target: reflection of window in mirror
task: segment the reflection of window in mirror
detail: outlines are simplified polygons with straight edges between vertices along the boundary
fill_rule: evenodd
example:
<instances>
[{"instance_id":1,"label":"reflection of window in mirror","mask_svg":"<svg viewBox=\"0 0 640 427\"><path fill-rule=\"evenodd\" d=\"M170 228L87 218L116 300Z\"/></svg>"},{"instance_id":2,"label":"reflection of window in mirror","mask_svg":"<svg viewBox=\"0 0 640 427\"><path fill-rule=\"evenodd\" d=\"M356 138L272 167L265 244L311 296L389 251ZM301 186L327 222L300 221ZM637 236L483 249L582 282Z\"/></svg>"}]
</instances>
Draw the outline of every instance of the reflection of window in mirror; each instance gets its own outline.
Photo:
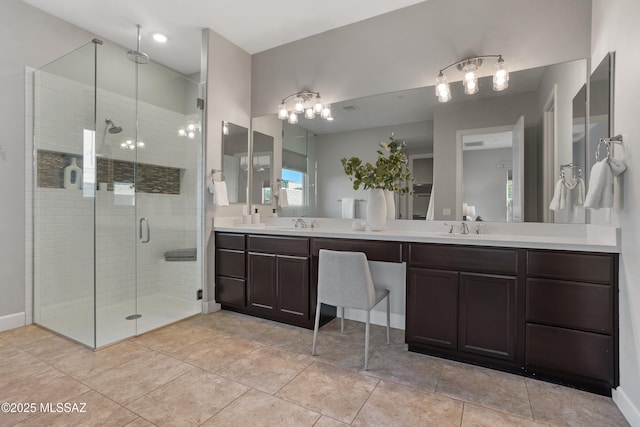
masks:
<instances>
[{"instance_id":1,"label":"reflection of window in mirror","mask_svg":"<svg viewBox=\"0 0 640 427\"><path fill-rule=\"evenodd\" d=\"M248 170L247 164L248 148L248 129L244 127L228 122L223 122L222 140L223 162L223 172L227 189L229 203L247 203L247 198Z\"/></svg>"},{"instance_id":2,"label":"reflection of window in mirror","mask_svg":"<svg viewBox=\"0 0 640 427\"><path fill-rule=\"evenodd\" d=\"M262 204L270 204L272 200L271 194L272 184L273 162L274 137L257 131L253 131L252 160L252 170L251 187L252 196L251 200L253 205Z\"/></svg>"},{"instance_id":3,"label":"reflection of window in mirror","mask_svg":"<svg viewBox=\"0 0 640 427\"><path fill-rule=\"evenodd\" d=\"M315 216L315 195L316 134L298 125L293 125L283 122L283 137L282 164L280 188L286 193L287 205L280 208L280 216Z\"/></svg>"},{"instance_id":4,"label":"reflection of window in mirror","mask_svg":"<svg viewBox=\"0 0 640 427\"><path fill-rule=\"evenodd\" d=\"M614 53L612 52L606 55L591 75L589 83L589 140L588 157L589 166L586 173L596 161L595 154L599 140L613 135L612 127L610 121L610 112L612 107L611 98L611 92L613 63Z\"/></svg>"}]
</instances>

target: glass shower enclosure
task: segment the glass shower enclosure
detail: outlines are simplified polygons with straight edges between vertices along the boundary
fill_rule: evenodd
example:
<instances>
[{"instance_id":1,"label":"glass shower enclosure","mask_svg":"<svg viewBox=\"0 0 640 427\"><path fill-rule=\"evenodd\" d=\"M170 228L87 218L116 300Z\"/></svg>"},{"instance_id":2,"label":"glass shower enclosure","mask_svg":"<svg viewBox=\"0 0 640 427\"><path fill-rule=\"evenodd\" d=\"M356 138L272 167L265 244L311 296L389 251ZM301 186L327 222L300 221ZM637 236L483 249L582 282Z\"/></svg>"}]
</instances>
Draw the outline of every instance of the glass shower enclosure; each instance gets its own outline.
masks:
<instances>
[{"instance_id":1,"label":"glass shower enclosure","mask_svg":"<svg viewBox=\"0 0 640 427\"><path fill-rule=\"evenodd\" d=\"M94 40L34 72L34 178L33 199L34 257L34 322L92 348L98 348L157 328L201 312L202 266L202 179L202 112L198 107L199 84L158 64L141 64L130 61L122 47Z\"/></svg>"}]
</instances>

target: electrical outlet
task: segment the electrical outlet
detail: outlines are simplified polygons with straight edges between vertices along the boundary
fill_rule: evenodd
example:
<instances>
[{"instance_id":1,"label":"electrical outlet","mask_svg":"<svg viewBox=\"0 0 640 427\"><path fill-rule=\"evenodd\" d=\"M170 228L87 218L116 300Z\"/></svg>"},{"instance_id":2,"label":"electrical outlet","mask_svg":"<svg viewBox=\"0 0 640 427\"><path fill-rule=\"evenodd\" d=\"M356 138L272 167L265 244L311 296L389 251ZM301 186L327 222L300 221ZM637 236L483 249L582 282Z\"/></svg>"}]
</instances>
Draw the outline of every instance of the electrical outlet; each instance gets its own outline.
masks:
<instances>
[{"instance_id":1,"label":"electrical outlet","mask_svg":"<svg viewBox=\"0 0 640 427\"><path fill-rule=\"evenodd\" d=\"M197 290L197 300L202 300L203 296L202 293L202 289L198 289L200 290Z\"/></svg>"},{"instance_id":2,"label":"electrical outlet","mask_svg":"<svg viewBox=\"0 0 640 427\"><path fill-rule=\"evenodd\" d=\"M443 216L450 216L451 214L451 209L449 208L443 208Z\"/></svg>"}]
</instances>

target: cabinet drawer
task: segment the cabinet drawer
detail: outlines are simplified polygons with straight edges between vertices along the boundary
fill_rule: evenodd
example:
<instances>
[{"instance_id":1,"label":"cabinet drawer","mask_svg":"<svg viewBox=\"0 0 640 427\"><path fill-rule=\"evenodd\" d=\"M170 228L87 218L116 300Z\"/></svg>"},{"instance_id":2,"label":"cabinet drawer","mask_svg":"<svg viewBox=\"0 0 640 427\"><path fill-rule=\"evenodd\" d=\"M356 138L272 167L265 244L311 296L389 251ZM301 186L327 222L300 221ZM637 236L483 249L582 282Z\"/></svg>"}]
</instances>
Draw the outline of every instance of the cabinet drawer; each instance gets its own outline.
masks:
<instances>
[{"instance_id":1,"label":"cabinet drawer","mask_svg":"<svg viewBox=\"0 0 640 427\"><path fill-rule=\"evenodd\" d=\"M432 244L410 244L409 249L409 265L432 268L485 273L508 274L517 274L518 251L514 249L482 248Z\"/></svg>"},{"instance_id":2,"label":"cabinet drawer","mask_svg":"<svg viewBox=\"0 0 640 427\"><path fill-rule=\"evenodd\" d=\"M527 282L526 309L527 321L566 327L607 334L611 334L613 327L613 287L608 285L529 278Z\"/></svg>"},{"instance_id":3,"label":"cabinet drawer","mask_svg":"<svg viewBox=\"0 0 640 427\"><path fill-rule=\"evenodd\" d=\"M249 251L274 254L291 255L308 256L309 252L309 239L305 238L270 236L265 236L249 235L247 239L247 246Z\"/></svg>"},{"instance_id":4,"label":"cabinet drawer","mask_svg":"<svg viewBox=\"0 0 640 427\"><path fill-rule=\"evenodd\" d=\"M615 267L614 266L614 256L607 254L575 253L567 252L544 251L529 250L527 254L527 275L541 277L575 281L605 283L610 284L614 282Z\"/></svg>"},{"instance_id":5,"label":"cabinet drawer","mask_svg":"<svg viewBox=\"0 0 640 427\"><path fill-rule=\"evenodd\" d=\"M217 303L243 308L246 306L246 290L245 286L246 284L244 279L239 279L228 277L216 276L215 297Z\"/></svg>"},{"instance_id":6,"label":"cabinet drawer","mask_svg":"<svg viewBox=\"0 0 640 427\"><path fill-rule=\"evenodd\" d=\"M585 377L613 383L613 337L593 333L533 324L527 324L526 329L526 364L530 367L536 367Z\"/></svg>"},{"instance_id":7,"label":"cabinet drawer","mask_svg":"<svg viewBox=\"0 0 640 427\"><path fill-rule=\"evenodd\" d=\"M215 232L215 247L218 249L226 249L245 250L245 234L225 233Z\"/></svg>"},{"instance_id":8,"label":"cabinet drawer","mask_svg":"<svg viewBox=\"0 0 640 427\"><path fill-rule=\"evenodd\" d=\"M311 251L313 256L318 256L320 249L324 249L340 251L346 251L361 252L365 253L369 261L374 261L395 262L399 263L403 261L402 256L402 243L396 242L372 241L360 240L338 239L314 238L311 243Z\"/></svg>"},{"instance_id":9,"label":"cabinet drawer","mask_svg":"<svg viewBox=\"0 0 640 427\"><path fill-rule=\"evenodd\" d=\"M246 278L245 267L245 255L244 251L222 249L218 249L216 252L216 275L228 276L238 278Z\"/></svg>"}]
</instances>

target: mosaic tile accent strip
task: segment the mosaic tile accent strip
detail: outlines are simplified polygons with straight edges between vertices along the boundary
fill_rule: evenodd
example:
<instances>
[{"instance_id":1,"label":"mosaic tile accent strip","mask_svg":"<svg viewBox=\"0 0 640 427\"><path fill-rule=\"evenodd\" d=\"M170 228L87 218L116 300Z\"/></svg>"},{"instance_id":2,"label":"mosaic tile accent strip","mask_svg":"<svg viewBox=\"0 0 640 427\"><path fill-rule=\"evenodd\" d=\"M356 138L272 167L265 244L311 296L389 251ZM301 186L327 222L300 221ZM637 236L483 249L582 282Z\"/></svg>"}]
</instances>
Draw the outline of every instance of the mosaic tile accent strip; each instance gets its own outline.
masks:
<instances>
[{"instance_id":1,"label":"mosaic tile accent strip","mask_svg":"<svg viewBox=\"0 0 640 427\"><path fill-rule=\"evenodd\" d=\"M181 169L163 166L138 163L136 171L133 162L101 158L97 158L97 182L108 182L108 191L113 191L113 182L133 183L135 171L138 178L135 192L165 194L180 194L180 185ZM82 156L65 153L43 150L37 150L37 186L43 188L64 188L64 168L71 163L71 158L76 158L79 167L83 168Z\"/></svg>"}]
</instances>

